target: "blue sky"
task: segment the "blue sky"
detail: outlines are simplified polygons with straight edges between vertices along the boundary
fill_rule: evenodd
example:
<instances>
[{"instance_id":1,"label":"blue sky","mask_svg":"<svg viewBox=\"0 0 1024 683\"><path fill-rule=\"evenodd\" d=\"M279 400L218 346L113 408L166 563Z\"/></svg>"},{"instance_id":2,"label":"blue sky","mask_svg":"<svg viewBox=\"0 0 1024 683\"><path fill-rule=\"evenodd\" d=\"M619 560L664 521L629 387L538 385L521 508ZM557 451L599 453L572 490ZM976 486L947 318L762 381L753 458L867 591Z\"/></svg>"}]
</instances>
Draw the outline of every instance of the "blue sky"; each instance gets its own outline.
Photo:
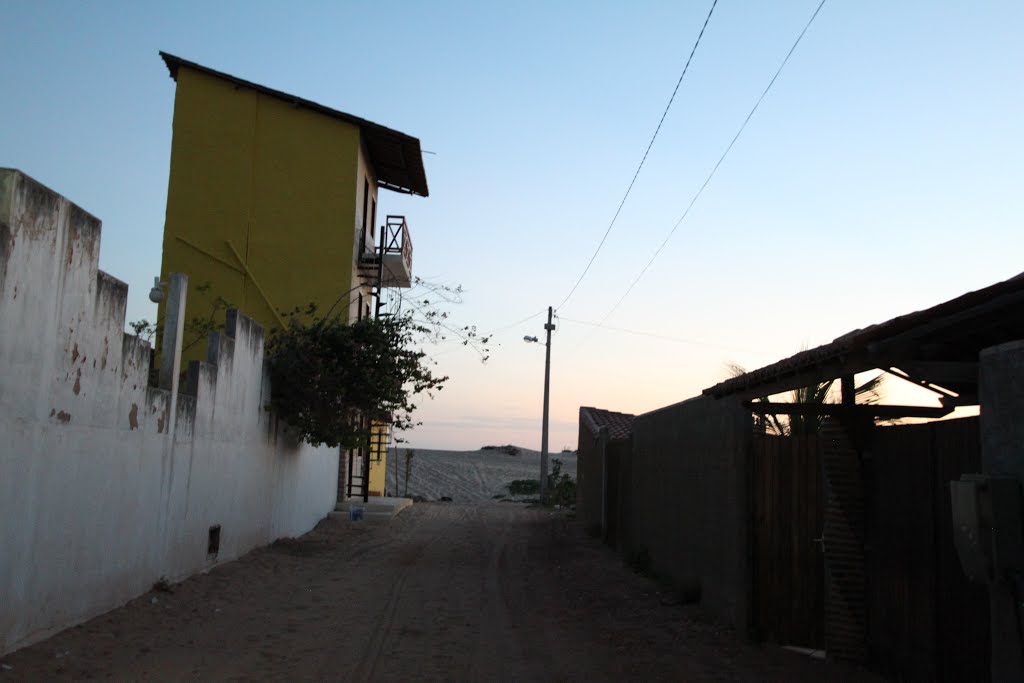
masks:
<instances>
[{"instance_id":1,"label":"blue sky","mask_svg":"<svg viewBox=\"0 0 1024 683\"><path fill-rule=\"evenodd\" d=\"M657 338L580 324L602 320L672 228L732 138L818 3L814 0L770 3L721 0L625 208L583 283L561 311L553 348L551 448L576 447L576 412L581 404L638 413L685 399L723 378L728 360L754 368L849 331L952 298L1024 271L1024 87L1024 5L1018 2L828 2L708 187L649 270L605 325L672 338ZM402 130L422 140L431 193L427 200L382 193L381 213L405 213L414 234L416 275L466 288L454 317L487 332L562 302L589 259L637 168L711 2L555 2L94 3L66 2L0 3L0 165L19 168L104 220L101 267L131 284L128 320L155 316L145 294L159 268L175 88L156 52L160 50ZM501 441L539 448L544 349L521 338L543 332L540 316L498 334L487 366L459 346L434 351L451 384L420 412L425 425L409 435L414 446L468 448Z\"/></svg>"}]
</instances>

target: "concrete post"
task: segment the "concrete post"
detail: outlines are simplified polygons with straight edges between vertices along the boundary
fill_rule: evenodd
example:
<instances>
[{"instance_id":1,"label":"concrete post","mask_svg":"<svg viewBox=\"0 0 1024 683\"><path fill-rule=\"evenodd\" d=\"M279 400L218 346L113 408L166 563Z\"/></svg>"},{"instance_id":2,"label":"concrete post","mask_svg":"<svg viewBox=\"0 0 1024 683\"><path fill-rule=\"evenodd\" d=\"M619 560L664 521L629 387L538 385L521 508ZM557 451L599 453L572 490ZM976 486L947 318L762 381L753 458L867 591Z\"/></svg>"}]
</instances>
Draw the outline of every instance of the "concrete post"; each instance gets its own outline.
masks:
<instances>
[{"instance_id":1,"label":"concrete post","mask_svg":"<svg viewBox=\"0 0 1024 683\"><path fill-rule=\"evenodd\" d=\"M167 287L159 373L159 387L170 391L168 411L167 444L164 454L164 474L161 494L164 501L163 509L158 522L160 536L164 542L163 550L164 562L170 555L171 536L167 531L168 521L171 517L176 427L181 362L188 279L186 275L178 273L171 273Z\"/></svg>"},{"instance_id":2,"label":"concrete post","mask_svg":"<svg viewBox=\"0 0 1024 683\"><path fill-rule=\"evenodd\" d=\"M545 326L546 334L546 354L544 384L541 457L540 462L541 467L540 478L540 499L543 504L548 502L547 490L548 480L548 452L549 418L550 377L551 349L551 333L556 327L552 324L553 308L549 306L547 322Z\"/></svg>"},{"instance_id":3,"label":"concrete post","mask_svg":"<svg viewBox=\"0 0 1024 683\"><path fill-rule=\"evenodd\" d=\"M867 647L865 528L865 478L859 454L850 438L849 428L835 418L826 418L821 432L823 465L826 481L827 498L824 530L822 535L827 581L825 631L827 651L830 658L857 663L865 662Z\"/></svg>"},{"instance_id":4,"label":"concrete post","mask_svg":"<svg viewBox=\"0 0 1024 683\"><path fill-rule=\"evenodd\" d=\"M180 273L172 273L168 286L161 350L161 360L159 370L159 387L171 391L172 400L177 398L180 372L188 277Z\"/></svg>"},{"instance_id":5,"label":"concrete post","mask_svg":"<svg viewBox=\"0 0 1024 683\"><path fill-rule=\"evenodd\" d=\"M982 469L985 474L1014 476L1024 484L1024 339L984 349L979 356L979 386ZM1024 577L998 577L990 586L991 638L991 681L1024 681L1024 650L1019 621L1024 614Z\"/></svg>"}]
</instances>

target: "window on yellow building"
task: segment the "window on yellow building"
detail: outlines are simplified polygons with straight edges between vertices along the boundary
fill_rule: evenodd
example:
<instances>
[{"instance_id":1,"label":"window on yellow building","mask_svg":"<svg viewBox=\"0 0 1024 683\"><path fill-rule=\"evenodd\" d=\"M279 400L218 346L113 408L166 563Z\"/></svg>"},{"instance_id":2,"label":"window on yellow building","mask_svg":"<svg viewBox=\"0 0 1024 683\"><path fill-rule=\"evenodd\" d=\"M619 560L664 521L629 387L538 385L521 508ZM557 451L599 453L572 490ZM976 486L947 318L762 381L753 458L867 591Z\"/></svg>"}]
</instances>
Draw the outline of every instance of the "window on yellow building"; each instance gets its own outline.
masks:
<instances>
[{"instance_id":1,"label":"window on yellow building","mask_svg":"<svg viewBox=\"0 0 1024 683\"><path fill-rule=\"evenodd\" d=\"M371 215L370 234L372 243L376 245L375 235L376 213L376 202L375 198L371 200L372 204Z\"/></svg>"},{"instance_id":2,"label":"window on yellow building","mask_svg":"<svg viewBox=\"0 0 1024 683\"><path fill-rule=\"evenodd\" d=\"M371 246L366 244L366 234L367 222L369 215L369 186L368 179L364 179L364 191L362 209L362 231L361 235L364 246L364 252Z\"/></svg>"}]
</instances>

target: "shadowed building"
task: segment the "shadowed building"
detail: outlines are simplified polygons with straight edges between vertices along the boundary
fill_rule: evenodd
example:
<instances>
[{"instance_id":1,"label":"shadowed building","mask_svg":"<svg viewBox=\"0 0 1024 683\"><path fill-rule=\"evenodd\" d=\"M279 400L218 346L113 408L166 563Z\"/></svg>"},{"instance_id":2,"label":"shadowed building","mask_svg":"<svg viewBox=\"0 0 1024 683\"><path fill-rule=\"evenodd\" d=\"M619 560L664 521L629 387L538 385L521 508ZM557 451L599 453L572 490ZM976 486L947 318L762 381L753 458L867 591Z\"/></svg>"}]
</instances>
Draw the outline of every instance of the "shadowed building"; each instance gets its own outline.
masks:
<instances>
[{"instance_id":1,"label":"shadowed building","mask_svg":"<svg viewBox=\"0 0 1024 683\"><path fill-rule=\"evenodd\" d=\"M601 536L610 546L626 551L625 545L628 522L625 516L629 508L628 498L630 465L629 458L634 415L582 406L579 410L579 432L577 474L577 515L589 533Z\"/></svg>"},{"instance_id":2,"label":"shadowed building","mask_svg":"<svg viewBox=\"0 0 1024 683\"><path fill-rule=\"evenodd\" d=\"M384 126L166 54L160 53L176 85L168 192L161 272L162 280L174 271L186 274L192 284L185 321L210 319L224 305L241 309L269 330L282 326L288 312L314 304L321 315L331 311L352 320L376 314L372 301L382 288L411 286L412 242L404 216L389 216L378 226L378 188L427 197L428 191L419 140ZM387 429L374 429L370 471L364 488L353 455L349 457L347 495L383 494ZM191 340L187 323L185 360L206 360L205 330L195 325ZM165 316L162 303L158 318Z\"/></svg>"}]
</instances>

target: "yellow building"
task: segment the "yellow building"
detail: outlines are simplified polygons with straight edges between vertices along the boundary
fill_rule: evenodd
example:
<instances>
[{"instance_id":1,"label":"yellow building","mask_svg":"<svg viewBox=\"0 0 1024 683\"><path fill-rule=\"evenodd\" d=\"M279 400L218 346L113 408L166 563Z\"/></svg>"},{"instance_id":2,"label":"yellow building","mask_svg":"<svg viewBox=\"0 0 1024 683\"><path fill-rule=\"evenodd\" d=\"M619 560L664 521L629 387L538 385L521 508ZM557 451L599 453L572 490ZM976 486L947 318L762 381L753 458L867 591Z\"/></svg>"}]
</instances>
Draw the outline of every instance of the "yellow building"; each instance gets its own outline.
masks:
<instances>
[{"instance_id":1,"label":"yellow building","mask_svg":"<svg viewBox=\"0 0 1024 683\"><path fill-rule=\"evenodd\" d=\"M163 243L162 280L174 271L188 274L190 287L185 321L208 319L224 303L245 312L269 330L281 325L287 312L315 303L321 313L340 310L351 321L374 313L373 298L376 287L409 287L411 282L412 244L404 216L390 216L377 224L378 188L427 197L428 191L419 139L328 107L225 74L166 53L160 53L176 84L167 207ZM367 489L370 495L382 495L386 449L374 445L374 453L352 453L342 471L354 473L344 494L363 493L354 459L365 455L371 462ZM186 360L206 358L205 339L190 340L186 329Z\"/></svg>"}]
</instances>

